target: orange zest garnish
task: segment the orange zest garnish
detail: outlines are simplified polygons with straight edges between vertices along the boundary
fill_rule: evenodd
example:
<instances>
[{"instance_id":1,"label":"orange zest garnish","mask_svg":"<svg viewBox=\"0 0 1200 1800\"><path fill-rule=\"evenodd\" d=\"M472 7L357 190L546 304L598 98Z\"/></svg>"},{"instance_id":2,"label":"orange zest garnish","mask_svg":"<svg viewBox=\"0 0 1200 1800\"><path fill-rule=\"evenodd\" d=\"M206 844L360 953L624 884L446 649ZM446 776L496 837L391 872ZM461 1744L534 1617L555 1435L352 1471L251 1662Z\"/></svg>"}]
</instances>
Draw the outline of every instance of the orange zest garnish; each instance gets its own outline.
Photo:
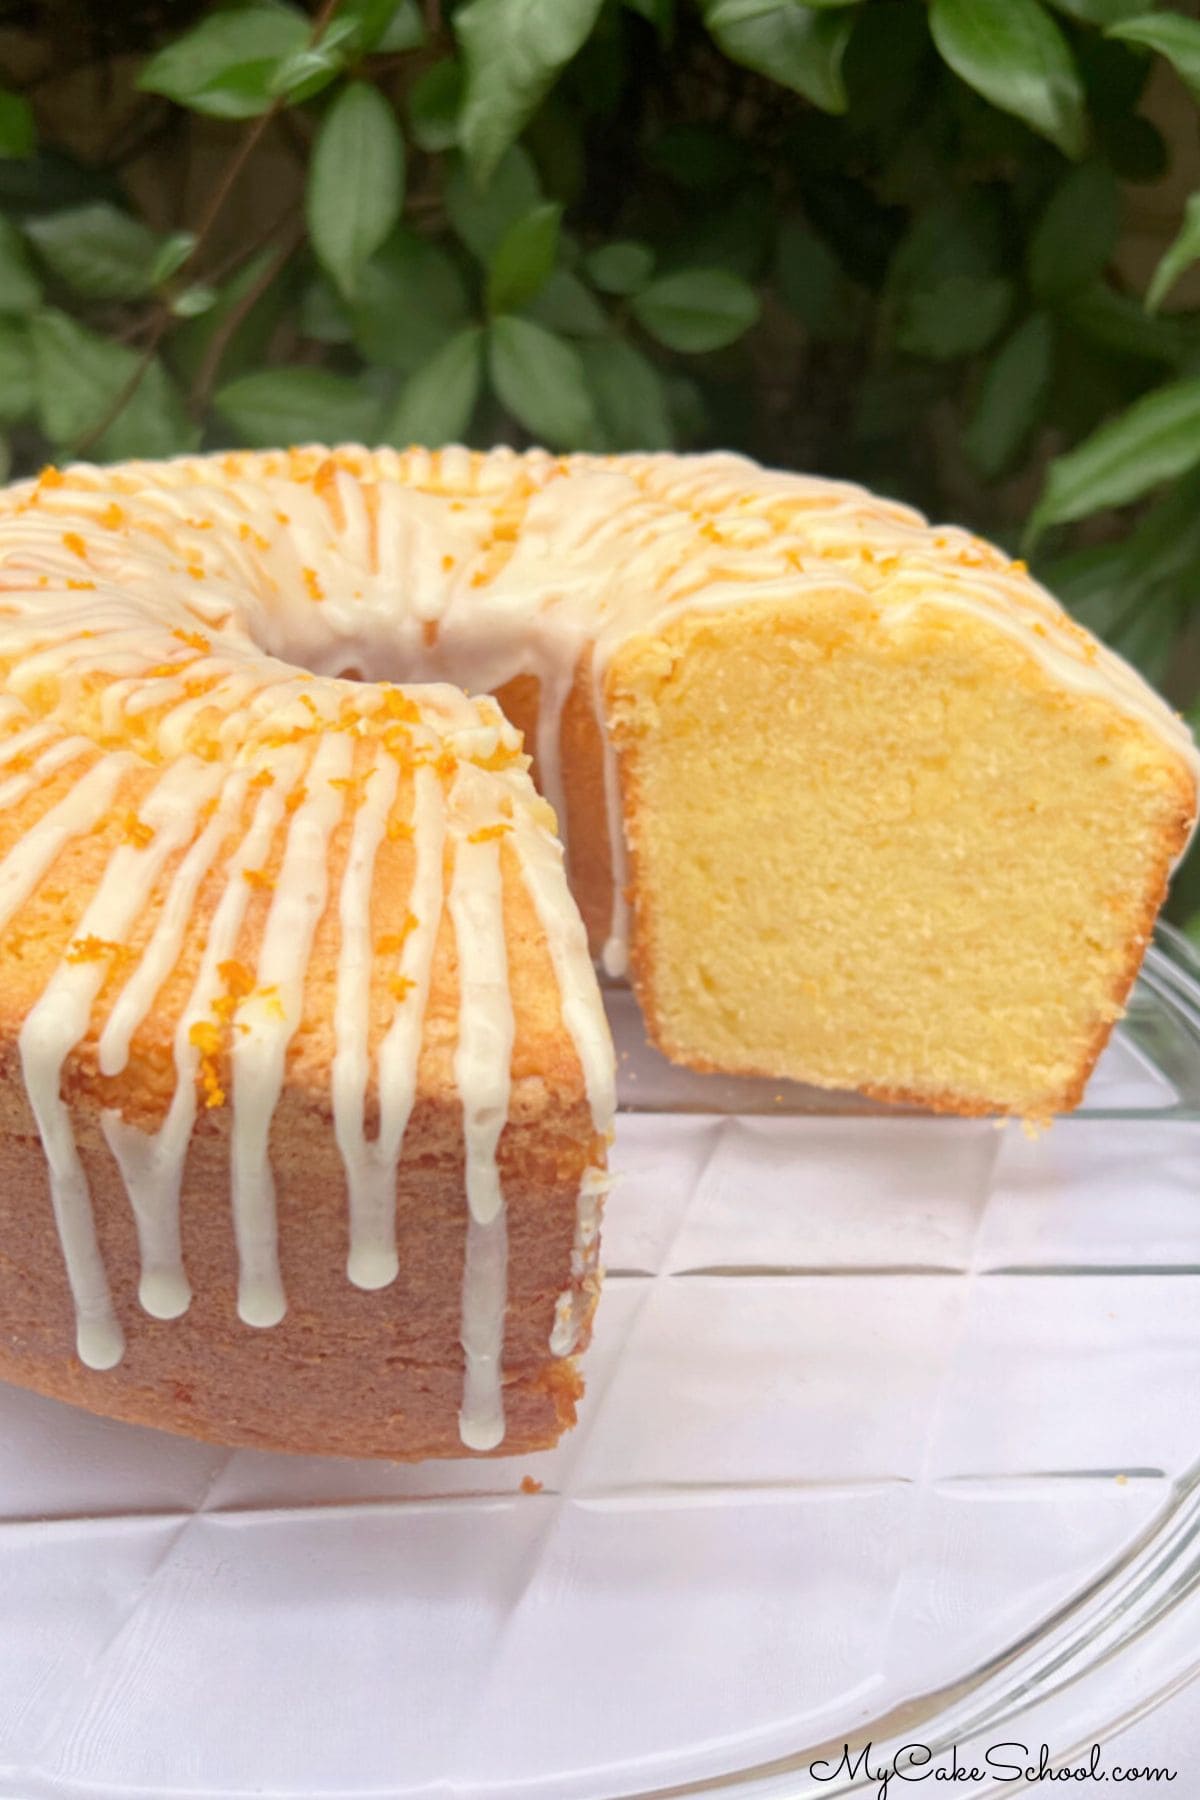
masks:
<instances>
[{"instance_id":1,"label":"orange zest garnish","mask_svg":"<svg viewBox=\"0 0 1200 1800\"><path fill-rule=\"evenodd\" d=\"M313 601L322 601L325 597L325 592L321 585L316 572L313 568L305 566L302 571L303 577L308 594Z\"/></svg>"},{"instance_id":2,"label":"orange zest garnish","mask_svg":"<svg viewBox=\"0 0 1200 1800\"><path fill-rule=\"evenodd\" d=\"M475 830L468 835L467 842L473 844L478 844L498 839L512 830L511 824L504 822L499 822Z\"/></svg>"},{"instance_id":3,"label":"orange zest garnish","mask_svg":"<svg viewBox=\"0 0 1200 1800\"><path fill-rule=\"evenodd\" d=\"M138 818L135 813L129 812L125 817L123 827L126 841L142 849L154 840L154 829Z\"/></svg>"},{"instance_id":4,"label":"orange zest garnish","mask_svg":"<svg viewBox=\"0 0 1200 1800\"><path fill-rule=\"evenodd\" d=\"M235 960L227 960L218 964L218 973L225 985L226 991L236 999L242 998L254 990L254 974L245 964Z\"/></svg>"},{"instance_id":5,"label":"orange zest garnish","mask_svg":"<svg viewBox=\"0 0 1200 1800\"><path fill-rule=\"evenodd\" d=\"M272 890L275 886L275 879L262 869L253 869L247 868L242 871L244 880L253 888L259 890Z\"/></svg>"},{"instance_id":6,"label":"orange zest garnish","mask_svg":"<svg viewBox=\"0 0 1200 1800\"><path fill-rule=\"evenodd\" d=\"M80 964L102 960L106 957L121 958L128 954L124 946L119 943L90 934L73 941L66 953L66 961L73 964Z\"/></svg>"},{"instance_id":7,"label":"orange zest garnish","mask_svg":"<svg viewBox=\"0 0 1200 1800\"><path fill-rule=\"evenodd\" d=\"M382 689L382 705L381 710L383 717L408 723L420 723L421 714L419 706L407 695L398 689L389 686Z\"/></svg>"},{"instance_id":8,"label":"orange zest garnish","mask_svg":"<svg viewBox=\"0 0 1200 1800\"><path fill-rule=\"evenodd\" d=\"M221 1033L219 1027L211 1021L198 1020L191 1025L188 1035L190 1044L200 1052L201 1058L199 1073L205 1097L205 1105L210 1109L224 1104L225 1093L220 1084L217 1062L221 1049Z\"/></svg>"},{"instance_id":9,"label":"orange zest garnish","mask_svg":"<svg viewBox=\"0 0 1200 1800\"><path fill-rule=\"evenodd\" d=\"M413 912L407 911L398 931L382 935L376 943L376 952L382 956L398 954L419 922Z\"/></svg>"},{"instance_id":10,"label":"orange zest garnish","mask_svg":"<svg viewBox=\"0 0 1200 1800\"><path fill-rule=\"evenodd\" d=\"M178 628L172 631L172 636L182 643L203 655L211 649L211 641L200 632L189 631Z\"/></svg>"},{"instance_id":11,"label":"orange zest garnish","mask_svg":"<svg viewBox=\"0 0 1200 1800\"><path fill-rule=\"evenodd\" d=\"M86 559L86 545L80 533L72 531L62 533L62 541L65 548L78 557Z\"/></svg>"}]
</instances>

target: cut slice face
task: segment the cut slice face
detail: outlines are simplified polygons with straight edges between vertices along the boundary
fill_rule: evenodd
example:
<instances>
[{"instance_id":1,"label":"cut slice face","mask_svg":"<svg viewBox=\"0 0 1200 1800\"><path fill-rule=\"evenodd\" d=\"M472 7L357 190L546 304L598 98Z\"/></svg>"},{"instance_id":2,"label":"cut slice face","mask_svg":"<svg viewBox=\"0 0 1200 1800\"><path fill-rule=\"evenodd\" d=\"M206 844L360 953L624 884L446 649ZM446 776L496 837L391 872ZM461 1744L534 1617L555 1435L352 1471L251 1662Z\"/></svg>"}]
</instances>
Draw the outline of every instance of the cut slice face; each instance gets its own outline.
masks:
<instances>
[{"instance_id":1,"label":"cut slice face","mask_svg":"<svg viewBox=\"0 0 1200 1800\"><path fill-rule=\"evenodd\" d=\"M1054 681L1023 645L995 625L936 602L892 608L837 586L770 603L688 615L627 645L613 660L606 688L610 723L618 749L636 895L634 975L651 1034L669 1057L696 1066L775 1075L963 1112L1001 1110L1036 1117L1073 1105L1124 1001L1191 817L1188 773L1152 731L1096 693Z\"/></svg>"}]
</instances>

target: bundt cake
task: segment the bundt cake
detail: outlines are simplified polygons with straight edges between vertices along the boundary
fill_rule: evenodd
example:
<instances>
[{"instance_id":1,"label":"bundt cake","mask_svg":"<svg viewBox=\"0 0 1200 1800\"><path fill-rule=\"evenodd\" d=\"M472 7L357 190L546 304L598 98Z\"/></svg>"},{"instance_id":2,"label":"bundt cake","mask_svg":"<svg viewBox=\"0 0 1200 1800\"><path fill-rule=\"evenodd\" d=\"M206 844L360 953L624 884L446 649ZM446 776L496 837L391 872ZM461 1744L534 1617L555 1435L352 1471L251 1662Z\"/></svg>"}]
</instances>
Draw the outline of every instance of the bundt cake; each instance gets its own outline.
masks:
<instances>
[{"instance_id":1,"label":"bundt cake","mask_svg":"<svg viewBox=\"0 0 1200 1800\"><path fill-rule=\"evenodd\" d=\"M1073 1104L1122 1004L1197 805L1192 740L1168 708L998 550L847 485L768 473L739 458L373 451L349 446L54 470L0 493L0 1336L0 1375L112 1414L230 1443L401 1458L548 1445L574 1417L576 1352L590 1329L614 1067L588 943L614 977L628 966L652 1037L669 1056L700 1068L760 1072L958 1111L1042 1115Z\"/></svg>"}]
</instances>

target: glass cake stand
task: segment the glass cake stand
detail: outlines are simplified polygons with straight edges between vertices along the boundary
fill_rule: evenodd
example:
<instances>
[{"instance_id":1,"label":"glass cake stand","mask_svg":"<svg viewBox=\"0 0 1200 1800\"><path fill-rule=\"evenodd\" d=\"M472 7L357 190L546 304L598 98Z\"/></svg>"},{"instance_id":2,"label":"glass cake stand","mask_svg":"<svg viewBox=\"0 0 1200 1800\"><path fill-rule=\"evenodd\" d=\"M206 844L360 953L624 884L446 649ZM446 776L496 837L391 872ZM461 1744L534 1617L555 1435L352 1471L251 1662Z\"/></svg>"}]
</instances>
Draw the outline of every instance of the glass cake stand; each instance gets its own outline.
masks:
<instances>
[{"instance_id":1,"label":"glass cake stand","mask_svg":"<svg viewBox=\"0 0 1200 1800\"><path fill-rule=\"evenodd\" d=\"M775 1798L877 1791L837 1768L846 1744L880 1768L907 1743L968 1761L1014 1741L1072 1758L1189 1679L1200 1657L1200 963L1169 930L1153 946L1132 1007L1076 1113L1033 1142L1017 1127L891 1112L798 1089L685 1075L647 1050L628 994L610 995L621 1052L623 1108L605 1242L608 1268L579 1428L551 1455L406 1467L222 1451L102 1421L12 1389L0 1393L0 1796L302 1797L306 1800L592 1800L706 1793ZM956 1782L955 1794L1015 1793L1019 1786Z\"/></svg>"}]
</instances>

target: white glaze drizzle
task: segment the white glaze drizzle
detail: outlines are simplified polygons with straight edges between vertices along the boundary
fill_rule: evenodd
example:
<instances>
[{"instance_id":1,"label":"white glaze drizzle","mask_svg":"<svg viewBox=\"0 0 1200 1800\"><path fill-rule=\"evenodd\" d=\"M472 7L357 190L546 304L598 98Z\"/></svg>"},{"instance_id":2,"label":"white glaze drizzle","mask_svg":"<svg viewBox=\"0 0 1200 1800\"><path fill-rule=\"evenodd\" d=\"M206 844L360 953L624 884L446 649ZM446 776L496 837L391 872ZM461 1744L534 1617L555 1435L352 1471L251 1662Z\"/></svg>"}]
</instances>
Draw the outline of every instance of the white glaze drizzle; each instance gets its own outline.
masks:
<instances>
[{"instance_id":1,"label":"white glaze drizzle","mask_svg":"<svg viewBox=\"0 0 1200 1800\"><path fill-rule=\"evenodd\" d=\"M514 1020L509 989L499 841L472 841L473 833L490 825L494 806L491 788L474 770L462 770L451 788L450 809L455 828L454 859L448 906L455 933L459 975L459 1031L454 1070L463 1108L468 1209L462 1305L462 1342L466 1366L459 1432L465 1445L474 1450L491 1450L503 1440L502 1358L507 1282L507 1223L497 1152L509 1107Z\"/></svg>"},{"instance_id":2,"label":"white glaze drizzle","mask_svg":"<svg viewBox=\"0 0 1200 1800\"><path fill-rule=\"evenodd\" d=\"M350 1209L350 1242L347 1273L352 1284L370 1290L388 1285L398 1273L396 1242L396 1176L403 1140L416 1095L419 1056L438 925L442 912L445 809L441 783L429 768L420 768L415 772L413 834L416 865L409 900L414 924L405 936L394 972L402 993L395 999L393 1016L378 1052L379 1131L373 1143L366 1140L363 1123L367 1079L365 1029L356 1019L360 996L338 1010L343 1033L335 1059L335 1121L347 1175Z\"/></svg>"},{"instance_id":3,"label":"white glaze drizzle","mask_svg":"<svg viewBox=\"0 0 1200 1800\"><path fill-rule=\"evenodd\" d=\"M350 779L354 747L347 733L321 735L306 780L308 795L293 814L258 956L258 985L239 1010L232 1055L234 1105L231 1150L232 1204L239 1263L238 1313L245 1324L263 1328L277 1324L287 1310L278 1260L275 1190L269 1147L271 1126L284 1082L286 1051L301 1019L304 983L313 937L328 894L328 841L343 812L344 792L332 784Z\"/></svg>"},{"instance_id":4,"label":"white glaze drizzle","mask_svg":"<svg viewBox=\"0 0 1200 1800\"><path fill-rule=\"evenodd\" d=\"M150 1134L125 1121L116 1108L102 1111L102 1129L123 1177L137 1226L141 1266L138 1297L145 1312L157 1318L174 1318L186 1311L192 1297L182 1260L179 1204L184 1162L194 1120L194 1065L182 1070L179 1037L175 1044L177 1084L163 1128ZM249 773L239 768L226 779L216 811L179 864L159 918L140 963L115 1001L98 1042L98 1064L102 1075L117 1076L126 1068L133 1038L181 954L199 887L244 805ZM189 1041L182 1048L184 1061L191 1063L196 1051Z\"/></svg>"},{"instance_id":5,"label":"white glaze drizzle","mask_svg":"<svg viewBox=\"0 0 1200 1800\"><path fill-rule=\"evenodd\" d=\"M377 854L384 837L398 785L398 767L381 747L364 779L364 795L356 814L339 897L340 944L334 1007L335 1051L331 1073L335 1134L347 1177L349 1220L347 1274L352 1283L368 1289L387 1285L397 1274L394 1225L395 1177L370 1154L364 1128L368 1081L371 978L375 960L371 908Z\"/></svg>"},{"instance_id":6,"label":"white glaze drizzle","mask_svg":"<svg viewBox=\"0 0 1200 1800\"><path fill-rule=\"evenodd\" d=\"M602 1204L611 1186L611 1178L604 1168L590 1167L585 1171L581 1184L571 1262L572 1284L558 1296L549 1344L554 1356L571 1355L577 1347L592 1306L598 1273L599 1232Z\"/></svg>"},{"instance_id":7,"label":"white glaze drizzle","mask_svg":"<svg viewBox=\"0 0 1200 1800\"><path fill-rule=\"evenodd\" d=\"M77 1314L77 1350L82 1362L98 1369L112 1367L122 1354L123 1340L113 1309L95 1233L86 1180L61 1087L64 1060L85 1035L94 1003L111 968L107 954L75 962L69 954L60 962L20 1030L19 1045L26 1088L46 1153L52 1198ZM93 938L104 944L120 944L145 905L169 855L187 841L193 824L197 790L195 765L185 762L171 766L140 808L141 821L154 832L147 846L118 845L77 927L74 940L84 947Z\"/></svg>"}]
</instances>

